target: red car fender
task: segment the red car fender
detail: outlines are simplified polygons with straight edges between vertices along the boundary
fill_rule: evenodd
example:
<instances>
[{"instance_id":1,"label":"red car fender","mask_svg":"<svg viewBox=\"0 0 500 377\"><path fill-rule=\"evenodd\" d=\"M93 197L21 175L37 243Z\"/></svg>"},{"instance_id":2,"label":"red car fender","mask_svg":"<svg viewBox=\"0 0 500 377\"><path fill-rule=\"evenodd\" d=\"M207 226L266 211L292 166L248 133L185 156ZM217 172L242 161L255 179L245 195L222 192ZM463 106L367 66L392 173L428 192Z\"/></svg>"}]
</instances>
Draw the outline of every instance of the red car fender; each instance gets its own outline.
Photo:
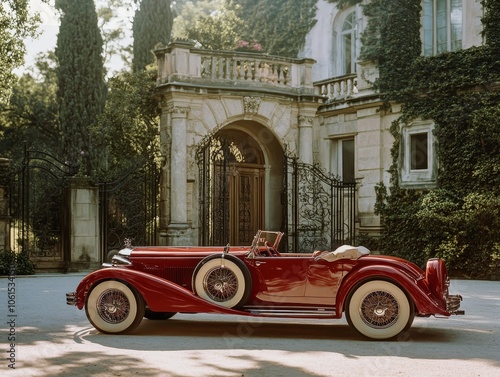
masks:
<instances>
[{"instance_id":1,"label":"red car fender","mask_svg":"<svg viewBox=\"0 0 500 377\"><path fill-rule=\"evenodd\" d=\"M118 280L127 284L135 288L140 293L151 310L161 312L209 312L233 314L241 314L241 312L212 304L200 298L190 291L170 281L149 274L134 270L122 268L104 268L96 271L86 276L77 287L77 306L80 310L84 307L87 294L94 285L102 281L109 280Z\"/></svg>"},{"instance_id":2,"label":"red car fender","mask_svg":"<svg viewBox=\"0 0 500 377\"><path fill-rule=\"evenodd\" d=\"M447 291L449 283L448 278L448 273L445 264L443 260L439 258L428 259L426 266L426 281L429 288L436 298L441 298L445 297L448 293Z\"/></svg>"},{"instance_id":3,"label":"red car fender","mask_svg":"<svg viewBox=\"0 0 500 377\"><path fill-rule=\"evenodd\" d=\"M412 278L403 272L393 267L381 265L371 265L352 270L348 274L343 280L337 294L336 301L336 305L338 316L342 313L348 296L352 289L361 284L371 280L384 280L392 282L399 286L407 292L415 304L417 313L422 315L433 314L438 314L446 316L450 315L445 309L445 303L437 299L422 280L418 281Z\"/></svg>"}]
</instances>

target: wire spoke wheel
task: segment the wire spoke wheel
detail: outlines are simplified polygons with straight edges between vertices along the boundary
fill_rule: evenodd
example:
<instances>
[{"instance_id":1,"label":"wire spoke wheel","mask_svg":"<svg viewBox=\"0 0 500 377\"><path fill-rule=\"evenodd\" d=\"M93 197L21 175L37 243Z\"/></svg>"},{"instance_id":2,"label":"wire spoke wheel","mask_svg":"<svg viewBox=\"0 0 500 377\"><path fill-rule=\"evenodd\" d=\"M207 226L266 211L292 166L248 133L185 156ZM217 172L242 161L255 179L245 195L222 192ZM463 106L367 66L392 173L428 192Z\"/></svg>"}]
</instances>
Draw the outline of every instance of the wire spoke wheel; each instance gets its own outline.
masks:
<instances>
[{"instance_id":1,"label":"wire spoke wheel","mask_svg":"<svg viewBox=\"0 0 500 377\"><path fill-rule=\"evenodd\" d=\"M364 322L368 325L375 328L386 328L396 321L399 315L399 306L397 300L389 292L381 291L376 291L367 295L360 305L360 314Z\"/></svg>"},{"instance_id":2,"label":"wire spoke wheel","mask_svg":"<svg viewBox=\"0 0 500 377\"><path fill-rule=\"evenodd\" d=\"M229 308L238 308L245 304L251 292L252 286L252 281L250 272L245 264L238 258L229 254L219 255L221 254L213 254L200 261L193 273L193 290L197 295L213 304Z\"/></svg>"},{"instance_id":3,"label":"wire spoke wheel","mask_svg":"<svg viewBox=\"0 0 500 377\"><path fill-rule=\"evenodd\" d=\"M216 267L211 270L205 275L203 285L206 293L211 299L217 302L224 302L234 297L238 290L238 279L231 269Z\"/></svg>"},{"instance_id":4,"label":"wire spoke wheel","mask_svg":"<svg viewBox=\"0 0 500 377\"><path fill-rule=\"evenodd\" d=\"M130 303L127 297L123 292L118 290L111 289L106 291L101 294L97 301L97 311L99 315L102 319L108 323L115 324L123 322L127 318L130 313Z\"/></svg>"},{"instance_id":5,"label":"wire spoke wheel","mask_svg":"<svg viewBox=\"0 0 500 377\"><path fill-rule=\"evenodd\" d=\"M373 339L390 339L394 338L408 330L412 323L415 315L415 310L414 305L410 298L404 290L391 282L380 280L371 280L353 288L348 297L345 311L347 320L350 326L361 335Z\"/></svg>"},{"instance_id":6,"label":"wire spoke wheel","mask_svg":"<svg viewBox=\"0 0 500 377\"><path fill-rule=\"evenodd\" d=\"M86 298L85 310L87 317L93 326L100 332L118 334L131 332L140 324L145 312L145 305L144 300L135 288L120 281L112 280L108 280L97 283L93 286Z\"/></svg>"}]
</instances>

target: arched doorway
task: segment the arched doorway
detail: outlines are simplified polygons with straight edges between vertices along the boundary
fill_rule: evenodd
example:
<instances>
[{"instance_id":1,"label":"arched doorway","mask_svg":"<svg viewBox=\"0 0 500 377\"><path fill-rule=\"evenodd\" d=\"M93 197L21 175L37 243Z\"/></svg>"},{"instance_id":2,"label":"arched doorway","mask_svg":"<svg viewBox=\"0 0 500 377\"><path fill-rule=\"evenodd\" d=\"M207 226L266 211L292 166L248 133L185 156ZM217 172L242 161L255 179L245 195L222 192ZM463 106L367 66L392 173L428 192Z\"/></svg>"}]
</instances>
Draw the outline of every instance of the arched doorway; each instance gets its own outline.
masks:
<instances>
[{"instance_id":1,"label":"arched doorway","mask_svg":"<svg viewBox=\"0 0 500 377\"><path fill-rule=\"evenodd\" d=\"M233 245L246 245L251 243L254 235L258 229L263 229L266 225L266 165L264 153L256 139L248 133L240 129L233 128L220 130L215 136L207 137L198 149L197 158L199 167L200 197L200 245L222 245L229 242Z\"/></svg>"}]
</instances>

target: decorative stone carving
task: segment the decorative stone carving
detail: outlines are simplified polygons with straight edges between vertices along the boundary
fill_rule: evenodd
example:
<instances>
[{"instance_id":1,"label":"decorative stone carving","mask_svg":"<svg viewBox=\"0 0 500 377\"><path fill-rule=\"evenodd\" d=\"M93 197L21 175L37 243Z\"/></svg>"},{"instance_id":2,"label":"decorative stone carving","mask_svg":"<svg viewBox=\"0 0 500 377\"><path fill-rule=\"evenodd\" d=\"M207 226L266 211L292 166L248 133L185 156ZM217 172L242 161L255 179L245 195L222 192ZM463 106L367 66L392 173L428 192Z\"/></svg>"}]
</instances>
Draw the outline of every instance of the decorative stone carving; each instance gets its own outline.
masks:
<instances>
[{"instance_id":1,"label":"decorative stone carving","mask_svg":"<svg viewBox=\"0 0 500 377\"><path fill-rule=\"evenodd\" d=\"M302 115L298 117L299 127L312 127L312 125L314 121L314 117L311 117L303 116Z\"/></svg>"},{"instance_id":2,"label":"decorative stone carving","mask_svg":"<svg viewBox=\"0 0 500 377\"><path fill-rule=\"evenodd\" d=\"M188 106L175 106L171 108L170 111L173 115L181 115L186 116L190 110L190 107Z\"/></svg>"},{"instance_id":3,"label":"decorative stone carving","mask_svg":"<svg viewBox=\"0 0 500 377\"><path fill-rule=\"evenodd\" d=\"M259 107L261 102L261 98L259 97L244 97L243 100L245 113L258 113Z\"/></svg>"}]
</instances>

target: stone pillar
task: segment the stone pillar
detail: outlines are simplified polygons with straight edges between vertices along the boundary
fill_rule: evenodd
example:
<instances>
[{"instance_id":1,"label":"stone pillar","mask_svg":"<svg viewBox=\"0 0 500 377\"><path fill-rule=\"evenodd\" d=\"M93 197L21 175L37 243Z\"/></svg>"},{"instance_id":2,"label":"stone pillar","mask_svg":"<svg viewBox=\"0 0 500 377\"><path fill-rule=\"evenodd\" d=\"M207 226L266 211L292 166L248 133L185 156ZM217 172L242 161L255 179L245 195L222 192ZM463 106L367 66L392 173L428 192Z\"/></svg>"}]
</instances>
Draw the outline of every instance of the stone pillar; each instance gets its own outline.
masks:
<instances>
[{"instance_id":1,"label":"stone pillar","mask_svg":"<svg viewBox=\"0 0 500 377\"><path fill-rule=\"evenodd\" d=\"M100 231L99 226L99 192L97 187L93 185L89 179L85 178L72 178L68 180L67 194L68 206L68 223L69 227L66 231L70 238L64 244L68 249L65 253L67 259L68 271L74 271L85 270L98 268L101 263L99 240Z\"/></svg>"},{"instance_id":2,"label":"stone pillar","mask_svg":"<svg viewBox=\"0 0 500 377\"><path fill-rule=\"evenodd\" d=\"M172 108L171 117L171 142L170 165L170 223L167 230L167 244L175 246L178 245L187 245L192 243L189 227L187 220L187 116L189 109L188 107L176 107Z\"/></svg>"},{"instance_id":3,"label":"stone pillar","mask_svg":"<svg viewBox=\"0 0 500 377\"><path fill-rule=\"evenodd\" d=\"M5 250L10 250L10 223L9 198L9 193L6 187L0 186L0 251ZM4 158L0 158L0 173L6 171L10 164L10 160Z\"/></svg>"},{"instance_id":4,"label":"stone pillar","mask_svg":"<svg viewBox=\"0 0 500 377\"><path fill-rule=\"evenodd\" d=\"M313 164L313 126L314 116L309 117L300 115L298 119L299 123L299 158L301 162L309 164Z\"/></svg>"}]
</instances>

